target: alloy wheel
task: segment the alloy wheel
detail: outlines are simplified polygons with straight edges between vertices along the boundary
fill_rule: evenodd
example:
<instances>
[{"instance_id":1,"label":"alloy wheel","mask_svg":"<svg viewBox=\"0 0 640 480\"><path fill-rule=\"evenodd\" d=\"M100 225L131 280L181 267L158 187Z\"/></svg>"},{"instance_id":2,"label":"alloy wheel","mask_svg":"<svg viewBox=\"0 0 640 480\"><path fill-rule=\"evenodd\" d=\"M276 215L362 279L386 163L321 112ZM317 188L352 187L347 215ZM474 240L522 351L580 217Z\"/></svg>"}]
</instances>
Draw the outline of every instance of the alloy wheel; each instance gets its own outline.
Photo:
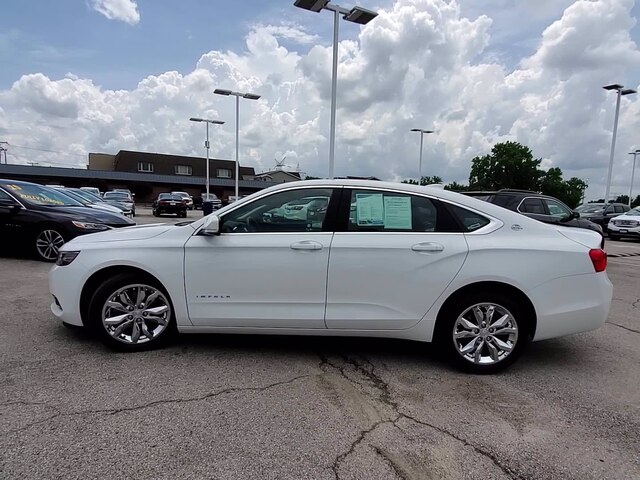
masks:
<instances>
[{"instance_id":1,"label":"alloy wheel","mask_svg":"<svg viewBox=\"0 0 640 480\"><path fill-rule=\"evenodd\" d=\"M456 320L453 330L453 340L457 353L466 360L472 363L480 365L491 365L499 363L509 356L516 346L518 340L519 330L516 320L508 310L500 305L492 303L480 303L467 308Z\"/></svg>"},{"instance_id":2,"label":"alloy wheel","mask_svg":"<svg viewBox=\"0 0 640 480\"><path fill-rule=\"evenodd\" d=\"M169 301L161 291L154 287L142 284L133 284L120 288L107 298L102 309L102 325L109 335L114 339L125 344L141 344L149 342L161 335L168 326L171 316L171 309Z\"/></svg>"},{"instance_id":3,"label":"alloy wheel","mask_svg":"<svg viewBox=\"0 0 640 480\"><path fill-rule=\"evenodd\" d=\"M36 237L36 248L40 256L47 261L53 261L57 259L60 247L65 243L64 239L61 234L54 230L44 230Z\"/></svg>"}]
</instances>

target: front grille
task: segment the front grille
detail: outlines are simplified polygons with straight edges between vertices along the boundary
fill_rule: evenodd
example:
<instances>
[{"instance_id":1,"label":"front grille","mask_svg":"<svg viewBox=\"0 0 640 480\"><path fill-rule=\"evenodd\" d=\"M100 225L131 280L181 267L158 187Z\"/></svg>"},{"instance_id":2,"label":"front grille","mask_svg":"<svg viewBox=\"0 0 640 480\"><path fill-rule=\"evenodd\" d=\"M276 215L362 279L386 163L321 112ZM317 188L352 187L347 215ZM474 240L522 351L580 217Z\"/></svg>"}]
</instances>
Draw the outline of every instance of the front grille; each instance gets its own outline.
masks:
<instances>
[{"instance_id":1,"label":"front grille","mask_svg":"<svg viewBox=\"0 0 640 480\"><path fill-rule=\"evenodd\" d=\"M634 227L638 226L638 221L632 220L616 220L612 223L617 226L623 226Z\"/></svg>"}]
</instances>

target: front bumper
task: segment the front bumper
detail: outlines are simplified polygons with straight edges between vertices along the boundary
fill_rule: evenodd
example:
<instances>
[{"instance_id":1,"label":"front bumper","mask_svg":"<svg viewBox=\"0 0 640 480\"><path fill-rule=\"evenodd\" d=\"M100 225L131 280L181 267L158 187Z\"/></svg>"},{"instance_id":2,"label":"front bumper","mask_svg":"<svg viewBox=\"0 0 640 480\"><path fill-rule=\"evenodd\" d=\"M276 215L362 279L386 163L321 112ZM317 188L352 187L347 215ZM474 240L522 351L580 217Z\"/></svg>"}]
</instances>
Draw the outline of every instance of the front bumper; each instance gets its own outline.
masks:
<instances>
[{"instance_id":1,"label":"front bumper","mask_svg":"<svg viewBox=\"0 0 640 480\"><path fill-rule=\"evenodd\" d=\"M594 330L602 326L608 317L613 295L613 287L605 271L559 278L545 283L531 290L528 294L536 309L537 319L537 326L534 341Z\"/></svg>"},{"instance_id":2,"label":"front bumper","mask_svg":"<svg viewBox=\"0 0 640 480\"><path fill-rule=\"evenodd\" d=\"M54 315L65 323L77 326L83 326L80 311L80 297L84 280L84 276L78 267L81 266L80 255L71 265L63 266L54 265L49 273L49 290L52 296L51 310ZM74 265L77 261L79 265Z\"/></svg>"},{"instance_id":3,"label":"front bumper","mask_svg":"<svg viewBox=\"0 0 640 480\"><path fill-rule=\"evenodd\" d=\"M621 236L627 236L640 237L640 226L633 227L625 226L621 226L615 225L610 222L608 226L608 230L610 234L613 234Z\"/></svg>"}]
</instances>

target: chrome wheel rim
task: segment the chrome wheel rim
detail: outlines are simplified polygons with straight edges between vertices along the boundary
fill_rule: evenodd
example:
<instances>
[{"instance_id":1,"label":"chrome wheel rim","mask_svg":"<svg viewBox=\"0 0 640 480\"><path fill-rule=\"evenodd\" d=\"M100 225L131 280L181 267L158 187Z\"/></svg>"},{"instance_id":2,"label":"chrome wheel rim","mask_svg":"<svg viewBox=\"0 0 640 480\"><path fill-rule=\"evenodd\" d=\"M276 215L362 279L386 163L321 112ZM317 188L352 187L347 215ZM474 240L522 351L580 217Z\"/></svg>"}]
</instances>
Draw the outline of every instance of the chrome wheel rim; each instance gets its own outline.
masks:
<instances>
[{"instance_id":1,"label":"chrome wheel rim","mask_svg":"<svg viewBox=\"0 0 640 480\"><path fill-rule=\"evenodd\" d=\"M162 292L152 286L141 284L133 284L120 288L107 298L102 310L102 324L109 335L120 342L127 344L141 344L149 342L161 335L168 326L171 316L171 308L168 300Z\"/></svg>"},{"instance_id":2,"label":"chrome wheel rim","mask_svg":"<svg viewBox=\"0 0 640 480\"><path fill-rule=\"evenodd\" d=\"M516 321L512 314L503 306L492 303L479 303L468 308L457 318L453 330L453 342L459 355L469 362L480 365L489 365L501 362L512 353L518 340L519 329Z\"/></svg>"},{"instance_id":3,"label":"chrome wheel rim","mask_svg":"<svg viewBox=\"0 0 640 480\"><path fill-rule=\"evenodd\" d=\"M55 230L45 230L40 233L36 239L36 247L40 256L45 259L51 261L56 260L60 249L65 242L63 237Z\"/></svg>"}]
</instances>

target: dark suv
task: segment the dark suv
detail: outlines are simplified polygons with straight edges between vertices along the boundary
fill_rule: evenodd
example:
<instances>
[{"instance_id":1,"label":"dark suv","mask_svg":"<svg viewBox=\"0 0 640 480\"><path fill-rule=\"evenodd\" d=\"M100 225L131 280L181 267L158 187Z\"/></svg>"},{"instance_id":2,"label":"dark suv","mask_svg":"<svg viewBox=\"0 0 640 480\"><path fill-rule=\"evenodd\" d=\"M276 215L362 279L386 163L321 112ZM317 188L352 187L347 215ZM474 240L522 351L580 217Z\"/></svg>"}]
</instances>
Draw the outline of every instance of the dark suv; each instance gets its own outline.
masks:
<instances>
[{"instance_id":1,"label":"dark suv","mask_svg":"<svg viewBox=\"0 0 640 480\"><path fill-rule=\"evenodd\" d=\"M468 195L508 209L546 223L557 224L565 226L589 229L603 235L603 227L585 218L579 213L573 210L556 198L525 190L503 189L496 192L462 192Z\"/></svg>"},{"instance_id":2,"label":"dark suv","mask_svg":"<svg viewBox=\"0 0 640 480\"><path fill-rule=\"evenodd\" d=\"M576 211L580 213L581 218L587 219L601 226L605 233L610 220L615 217L623 214L630 210L630 206L620 203L609 203L606 207L604 203L589 203L577 207Z\"/></svg>"}]
</instances>

